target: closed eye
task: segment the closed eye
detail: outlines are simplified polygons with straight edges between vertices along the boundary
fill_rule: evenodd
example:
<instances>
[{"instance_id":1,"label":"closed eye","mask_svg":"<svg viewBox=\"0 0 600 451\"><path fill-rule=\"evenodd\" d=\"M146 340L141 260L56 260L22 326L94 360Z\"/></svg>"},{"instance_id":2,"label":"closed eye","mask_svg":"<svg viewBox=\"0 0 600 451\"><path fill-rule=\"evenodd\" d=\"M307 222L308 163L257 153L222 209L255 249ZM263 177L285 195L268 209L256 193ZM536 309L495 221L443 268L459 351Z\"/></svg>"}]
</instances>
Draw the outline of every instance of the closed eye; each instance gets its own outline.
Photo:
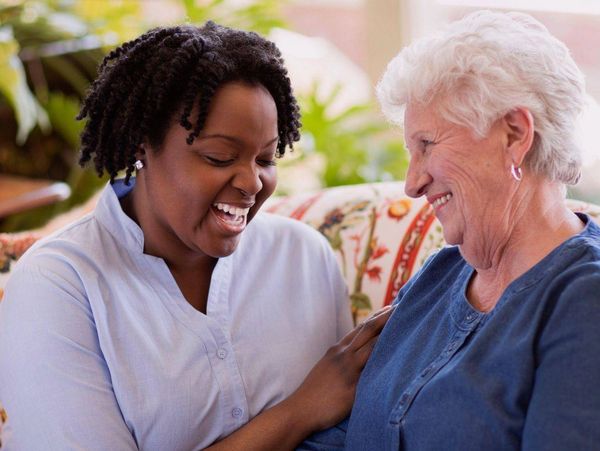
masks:
<instances>
[{"instance_id":1,"label":"closed eye","mask_svg":"<svg viewBox=\"0 0 600 451\"><path fill-rule=\"evenodd\" d=\"M258 160L258 164L262 166L268 167L277 165L277 161L273 159L268 160L266 159L260 159L262 160Z\"/></svg>"},{"instance_id":2,"label":"closed eye","mask_svg":"<svg viewBox=\"0 0 600 451\"><path fill-rule=\"evenodd\" d=\"M234 161L233 159L229 159L223 160L208 156L204 156L205 160L209 162L211 164L217 166L226 166L230 164Z\"/></svg>"},{"instance_id":3,"label":"closed eye","mask_svg":"<svg viewBox=\"0 0 600 451\"><path fill-rule=\"evenodd\" d=\"M421 151L425 153L426 152L430 149L430 147L438 143L435 142L427 139L421 139L419 142L421 150Z\"/></svg>"},{"instance_id":4,"label":"closed eye","mask_svg":"<svg viewBox=\"0 0 600 451\"><path fill-rule=\"evenodd\" d=\"M256 162L261 166L266 167L270 167L278 165L276 160L277 156L275 149L270 151L262 152L258 155L257 154Z\"/></svg>"}]
</instances>

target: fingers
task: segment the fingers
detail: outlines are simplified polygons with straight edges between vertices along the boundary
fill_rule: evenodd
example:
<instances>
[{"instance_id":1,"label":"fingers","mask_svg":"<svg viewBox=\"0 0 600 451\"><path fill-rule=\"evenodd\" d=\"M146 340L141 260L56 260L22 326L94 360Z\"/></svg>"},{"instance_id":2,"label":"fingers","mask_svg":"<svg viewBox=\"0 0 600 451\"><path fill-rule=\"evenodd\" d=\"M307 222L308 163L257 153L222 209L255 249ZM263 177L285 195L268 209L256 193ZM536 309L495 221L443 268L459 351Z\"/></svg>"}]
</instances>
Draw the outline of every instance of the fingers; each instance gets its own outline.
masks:
<instances>
[{"instance_id":1,"label":"fingers","mask_svg":"<svg viewBox=\"0 0 600 451\"><path fill-rule=\"evenodd\" d=\"M374 348L378 338L378 336L372 338L355 353L356 359L356 363L359 367L359 370L362 371L366 363Z\"/></svg>"},{"instance_id":2,"label":"fingers","mask_svg":"<svg viewBox=\"0 0 600 451\"><path fill-rule=\"evenodd\" d=\"M391 304L386 306L385 306L380 309L369 317L369 319L371 319L378 316L386 313L390 310L396 309L395 308L397 304Z\"/></svg>"},{"instance_id":3,"label":"fingers","mask_svg":"<svg viewBox=\"0 0 600 451\"><path fill-rule=\"evenodd\" d=\"M396 306L388 306L372 316L356 328L357 332L352 338L349 344L349 348L353 350L357 350L364 346L373 338L377 337L387 322L394 310Z\"/></svg>"},{"instance_id":4,"label":"fingers","mask_svg":"<svg viewBox=\"0 0 600 451\"><path fill-rule=\"evenodd\" d=\"M348 345L354 340L355 336L359 334L365 324L369 321L375 318L385 314L395 307L395 305L389 305L384 307L376 312L364 322L358 325L353 329L346 334L337 344L344 345Z\"/></svg>"}]
</instances>

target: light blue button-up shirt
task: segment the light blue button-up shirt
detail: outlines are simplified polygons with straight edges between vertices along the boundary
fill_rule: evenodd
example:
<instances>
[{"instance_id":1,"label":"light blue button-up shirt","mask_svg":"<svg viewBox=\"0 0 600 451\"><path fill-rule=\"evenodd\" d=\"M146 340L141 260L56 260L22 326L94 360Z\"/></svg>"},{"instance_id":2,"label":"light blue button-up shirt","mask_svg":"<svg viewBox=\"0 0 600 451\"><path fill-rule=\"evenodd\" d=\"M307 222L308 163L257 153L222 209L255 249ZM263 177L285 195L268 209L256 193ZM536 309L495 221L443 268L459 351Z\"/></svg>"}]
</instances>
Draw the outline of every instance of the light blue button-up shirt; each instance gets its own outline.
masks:
<instances>
[{"instance_id":1,"label":"light blue button-up shirt","mask_svg":"<svg viewBox=\"0 0 600 451\"><path fill-rule=\"evenodd\" d=\"M106 450L187 450L203 448L235 431L262 410L284 399L298 386L315 362L352 326L345 284L327 241L311 228L291 219L259 213L248 226L235 253L219 260L212 275L206 315L194 309L184 298L163 259L143 254L143 231L122 211L118 198L131 189L119 182L105 188L95 212L36 244L15 266L0 306L0 398L9 416L3 443L7 450L62 450L69 449Z\"/></svg>"}]
</instances>

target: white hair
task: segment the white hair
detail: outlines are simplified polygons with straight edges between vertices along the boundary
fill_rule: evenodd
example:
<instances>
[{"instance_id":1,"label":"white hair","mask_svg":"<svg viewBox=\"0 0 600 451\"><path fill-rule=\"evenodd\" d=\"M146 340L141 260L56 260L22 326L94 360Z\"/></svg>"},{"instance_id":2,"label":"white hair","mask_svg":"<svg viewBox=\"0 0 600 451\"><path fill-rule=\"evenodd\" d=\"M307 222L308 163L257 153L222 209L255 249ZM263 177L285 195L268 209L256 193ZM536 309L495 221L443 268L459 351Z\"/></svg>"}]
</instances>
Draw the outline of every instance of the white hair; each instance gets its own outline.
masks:
<instances>
[{"instance_id":1,"label":"white hair","mask_svg":"<svg viewBox=\"0 0 600 451\"><path fill-rule=\"evenodd\" d=\"M576 121L585 104L585 87L583 75L571 57L568 49L563 43L551 35L543 25L527 14L478 11L450 24L438 34L418 40L401 51L389 64L376 90L385 116L394 123L402 124L406 105L411 102L428 104L434 101L443 118L453 123L471 128L476 136L483 138L496 120L518 107L526 107L534 118L535 139L524 164L533 172L566 184L576 184L579 177L581 164L581 151L576 139Z\"/></svg>"}]
</instances>

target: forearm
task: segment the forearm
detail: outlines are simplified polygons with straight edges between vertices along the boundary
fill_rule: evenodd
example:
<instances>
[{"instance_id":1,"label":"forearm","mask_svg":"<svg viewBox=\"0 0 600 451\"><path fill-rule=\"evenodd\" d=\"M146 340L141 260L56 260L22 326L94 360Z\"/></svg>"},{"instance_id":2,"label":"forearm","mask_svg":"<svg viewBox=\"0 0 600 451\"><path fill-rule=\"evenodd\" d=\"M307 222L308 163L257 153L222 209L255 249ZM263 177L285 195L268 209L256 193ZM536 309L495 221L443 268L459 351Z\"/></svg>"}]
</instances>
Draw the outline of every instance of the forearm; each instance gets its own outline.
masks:
<instances>
[{"instance_id":1,"label":"forearm","mask_svg":"<svg viewBox=\"0 0 600 451\"><path fill-rule=\"evenodd\" d=\"M317 429L316 424L311 424L310 418L293 396L262 412L241 428L221 441L211 446L206 450L215 451L227 450L234 451L238 450L251 451L276 450L291 450L295 448L307 437Z\"/></svg>"},{"instance_id":2,"label":"forearm","mask_svg":"<svg viewBox=\"0 0 600 451\"><path fill-rule=\"evenodd\" d=\"M321 360L315 365L299 388L287 399L260 414L237 431L208 449L213 451L224 450L287 450L296 448L303 440L315 432L335 425L348 415L351 409L355 394L356 383L379 334L393 310L387 307L349 333L334 346L329 349Z\"/></svg>"}]
</instances>

